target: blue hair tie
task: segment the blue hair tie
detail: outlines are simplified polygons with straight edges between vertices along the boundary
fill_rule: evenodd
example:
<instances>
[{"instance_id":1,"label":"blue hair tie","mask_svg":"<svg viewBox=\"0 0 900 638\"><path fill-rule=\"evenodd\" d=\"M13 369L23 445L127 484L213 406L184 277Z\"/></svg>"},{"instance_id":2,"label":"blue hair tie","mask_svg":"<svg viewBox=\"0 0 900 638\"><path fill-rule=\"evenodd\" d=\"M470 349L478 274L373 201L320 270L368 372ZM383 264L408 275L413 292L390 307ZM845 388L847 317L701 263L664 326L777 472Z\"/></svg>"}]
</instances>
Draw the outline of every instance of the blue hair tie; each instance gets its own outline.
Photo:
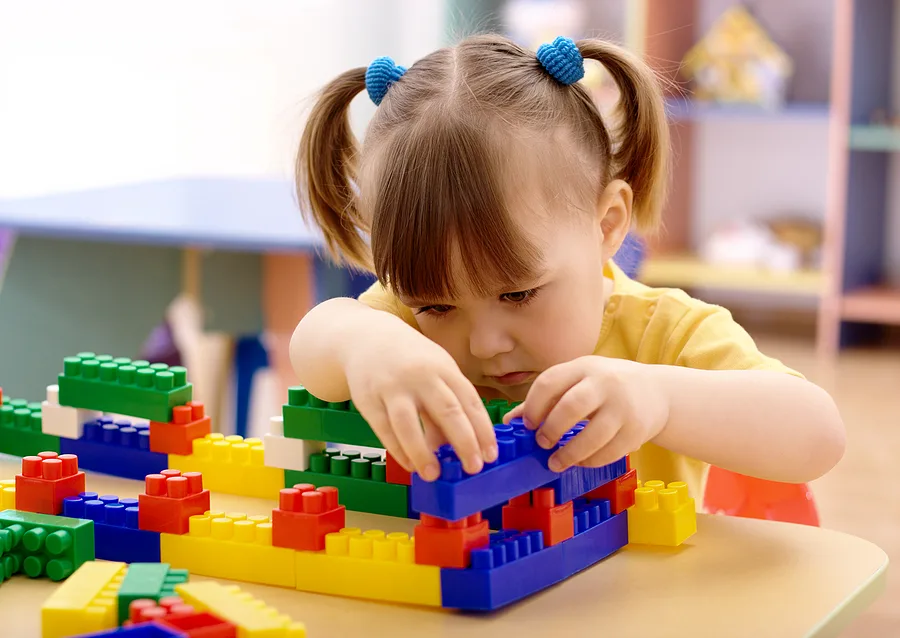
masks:
<instances>
[{"instance_id":1,"label":"blue hair tie","mask_svg":"<svg viewBox=\"0 0 900 638\"><path fill-rule=\"evenodd\" d=\"M369 65L366 71L365 78L366 89L369 96L372 101L376 106L380 104L387 92L391 84L399 80L406 72L406 67L397 65L390 57L384 56L376 59Z\"/></svg>"},{"instance_id":2,"label":"blue hair tie","mask_svg":"<svg viewBox=\"0 0 900 638\"><path fill-rule=\"evenodd\" d=\"M551 44L543 44L537 49L536 56L539 62L551 76L563 85L570 85L584 78L584 65L583 58L576 44L572 39L559 35Z\"/></svg>"}]
</instances>

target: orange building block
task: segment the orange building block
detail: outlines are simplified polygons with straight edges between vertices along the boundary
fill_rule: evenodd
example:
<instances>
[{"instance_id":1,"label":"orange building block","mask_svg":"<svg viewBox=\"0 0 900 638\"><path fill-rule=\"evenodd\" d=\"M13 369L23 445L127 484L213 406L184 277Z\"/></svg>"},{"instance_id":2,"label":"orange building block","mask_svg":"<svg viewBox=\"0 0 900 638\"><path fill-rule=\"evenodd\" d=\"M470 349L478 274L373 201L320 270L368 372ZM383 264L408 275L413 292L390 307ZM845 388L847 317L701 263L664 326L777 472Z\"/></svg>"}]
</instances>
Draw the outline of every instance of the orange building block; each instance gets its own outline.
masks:
<instances>
[{"instance_id":1,"label":"orange building block","mask_svg":"<svg viewBox=\"0 0 900 638\"><path fill-rule=\"evenodd\" d=\"M211 420L209 416L205 416L205 409L202 402L190 402L185 405L174 407L172 421L168 423L151 421L149 426L150 438L149 442L151 451L168 454L187 455L192 454L192 440L202 438L211 433Z\"/></svg>"},{"instance_id":2,"label":"orange building block","mask_svg":"<svg viewBox=\"0 0 900 638\"><path fill-rule=\"evenodd\" d=\"M345 525L346 508L338 503L338 488L326 485L318 489L311 484L297 484L293 488L281 489L279 495L279 508L272 511L272 546L298 550L319 551L325 549L325 534L340 531Z\"/></svg>"},{"instance_id":3,"label":"orange building block","mask_svg":"<svg viewBox=\"0 0 900 638\"><path fill-rule=\"evenodd\" d=\"M201 473L193 472L182 473L178 470L168 469L158 474L147 475L145 479L145 494L139 494L139 529L175 534L186 534L189 529L189 518L194 515L201 515L210 510L210 492L203 489Z\"/></svg>"},{"instance_id":4,"label":"orange building block","mask_svg":"<svg viewBox=\"0 0 900 638\"><path fill-rule=\"evenodd\" d=\"M441 567L467 568L470 563L471 550L489 546L489 522L482 519L481 513L477 513L454 522L425 514L420 515L420 524L414 528L415 552L415 563L423 565L433 565Z\"/></svg>"},{"instance_id":5,"label":"orange building block","mask_svg":"<svg viewBox=\"0 0 900 638\"><path fill-rule=\"evenodd\" d=\"M502 510L502 523L504 529L523 531L540 530L543 534L544 546L548 547L554 545L574 536L574 509L571 501L561 505L555 505L554 489L550 488L541 488L514 498Z\"/></svg>"},{"instance_id":6,"label":"orange building block","mask_svg":"<svg viewBox=\"0 0 900 638\"><path fill-rule=\"evenodd\" d=\"M812 492L807 484L791 484L770 481L747 476L712 466L709 470L704 498L704 508L707 513L724 514L733 516L795 523L819 527L820 522Z\"/></svg>"},{"instance_id":7,"label":"orange building block","mask_svg":"<svg viewBox=\"0 0 900 638\"><path fill-rule=\"evenodd\" d=\"M386 451L386 483L399 484L411 486L411 473L407 471L394 459L390 453Z\"/></svg>"},{"instance_id":8,"label":"orange building block","mask_svg":"<svg viewBox=\"0 0 900 638\"><path fill-rule=\"evenodd\" d=\"M612 514L616 515L635 504L634 490L638 487L637 474L635 469L631 469L623 475L614 480L609 482L602 486L585 494L585 498L589 501L596 500L609 500Z\"/></svg>"},{"instance_id":9,"label":"orange building block","mask_svg":"<svg viewBox=\"0 0 900 638\"><path fill-rule=\"evenodd\" d=\"M62 515L62 503L65 498L77 496L86 490L85 473L78 470L78 460L76 455L69 454L59 455L55 452L46 451L36 456L27 456L22 459L22 471L16 478L16 510L52 515Z\"/></svg>"}]
</instances>

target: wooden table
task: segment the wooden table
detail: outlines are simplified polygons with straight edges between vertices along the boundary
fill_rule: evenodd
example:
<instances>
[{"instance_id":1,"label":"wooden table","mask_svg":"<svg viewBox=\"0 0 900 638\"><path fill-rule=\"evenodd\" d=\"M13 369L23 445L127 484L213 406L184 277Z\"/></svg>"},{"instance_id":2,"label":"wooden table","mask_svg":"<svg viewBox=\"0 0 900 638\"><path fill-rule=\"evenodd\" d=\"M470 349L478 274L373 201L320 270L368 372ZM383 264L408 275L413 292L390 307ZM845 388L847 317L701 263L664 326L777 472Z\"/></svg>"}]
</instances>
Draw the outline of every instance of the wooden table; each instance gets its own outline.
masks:
<instances>
[{"instance_id":1,"label":"wooden table","mask_svg":"<svg viewBox=\"0 0 900 638\"><path fill-rule=\"evenodd\" d=\"M773 522L700 515L697 534L680 549L628 547L561 584L489 616L340 598L243 583L240 587L307 626L309 638L365 635L421 638L455 635L485 638L569 635L607 635L622 638L719 636L732 638L835 636L883 591L888 558L881 549L862 539L829 530ZM20 575L0 586L0 633L6 638L33 638L39 635L41 605L57 585L47 580L32 580ZM212 508L254 514L270 514L274 501L213 494ZM88 490L130 498L143 491L141 482L89 474ZM416 522L348 511L347 525L411 532ZM0 455L0 478L10 478L18 472L18 459Z\"/></svg>"}]
</instances>

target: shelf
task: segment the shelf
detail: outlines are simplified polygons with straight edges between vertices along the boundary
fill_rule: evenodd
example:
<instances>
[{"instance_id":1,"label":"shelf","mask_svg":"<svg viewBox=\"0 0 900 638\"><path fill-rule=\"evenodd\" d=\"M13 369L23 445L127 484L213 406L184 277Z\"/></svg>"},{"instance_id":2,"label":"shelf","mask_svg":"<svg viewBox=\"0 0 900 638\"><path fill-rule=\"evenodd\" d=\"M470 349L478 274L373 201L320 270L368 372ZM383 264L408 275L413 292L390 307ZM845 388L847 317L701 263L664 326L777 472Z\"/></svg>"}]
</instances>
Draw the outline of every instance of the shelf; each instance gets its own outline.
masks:
<instances>
[{"instance_id":1,"label":"shelf","mask_svg":"<svg viewBox=\"0 0 900 638\"><path fill-rule=\"evenodd\" d=\"M849 147L854 150L881 151L900 151L900 128L880 125L855 125L850 127L849 142Z\"/></svg>"},{"instance_id":2,"label":"shelf","mask_svg":"<svg viewBox=\"0 0 900 638\"><path fill-rule=\"evenodd\" d=\"M790 272L772 271L757 267L710 264L690 255L661 255L648 258L642 265L638 279L645 284L653 286L671 286L683 288L697 287L729 290L819 296L823 290L823 276L819 271L805 270Z\"/></svg>"},{"instance_id":3,"label":"shelf","mask_svg":"<svg viewBox=\"0 0 900 638\"><path fill-rule=\"evenodd\" d=\"M671 120L679 121L722 119L794 120L827 121L829 114L829 108L827 103L788 103L780 107L772 109L749 104L727 104L701 103L683 99L667 99L666 110Z\"/></svg>"},{"instance_id":4,"label":"shelf","mask_svg":"<svg viewBox=\"0 0 900 638\"><path fill-rule=\"evenodd\" d=\"M843 294L841 306L841 317L846 320L889 325L900 325L900 288L894 288L881 286L865 288Z\"/></svg>"}]
</instances>

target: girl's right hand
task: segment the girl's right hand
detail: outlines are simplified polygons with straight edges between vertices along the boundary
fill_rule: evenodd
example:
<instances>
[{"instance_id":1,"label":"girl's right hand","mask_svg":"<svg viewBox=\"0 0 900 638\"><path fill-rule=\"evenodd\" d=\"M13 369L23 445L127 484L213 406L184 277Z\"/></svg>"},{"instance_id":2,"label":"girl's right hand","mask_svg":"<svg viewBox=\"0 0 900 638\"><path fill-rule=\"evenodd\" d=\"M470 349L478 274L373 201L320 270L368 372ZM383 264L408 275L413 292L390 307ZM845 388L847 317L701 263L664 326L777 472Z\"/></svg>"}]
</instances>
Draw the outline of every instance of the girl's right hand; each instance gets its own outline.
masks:
<instances>
[{"instance_id":1,"label":"girl's right hand","mask_svg":"<svg viewBox=\"0 0 900 638\"><path fill-rule=\"evenodd\" d=\"M481 470L484 463L496 460L498 453L494 429L489 415L474 386L463 374L448 352L418 332L402 324L357 347L345 363L345 373L352 400L387 450L408 471L416 471L425 481L432 481L440 477L440 466L434 451L445 442L450 443L467 473L474 474Z\"/></svg>"}]
</instances>

